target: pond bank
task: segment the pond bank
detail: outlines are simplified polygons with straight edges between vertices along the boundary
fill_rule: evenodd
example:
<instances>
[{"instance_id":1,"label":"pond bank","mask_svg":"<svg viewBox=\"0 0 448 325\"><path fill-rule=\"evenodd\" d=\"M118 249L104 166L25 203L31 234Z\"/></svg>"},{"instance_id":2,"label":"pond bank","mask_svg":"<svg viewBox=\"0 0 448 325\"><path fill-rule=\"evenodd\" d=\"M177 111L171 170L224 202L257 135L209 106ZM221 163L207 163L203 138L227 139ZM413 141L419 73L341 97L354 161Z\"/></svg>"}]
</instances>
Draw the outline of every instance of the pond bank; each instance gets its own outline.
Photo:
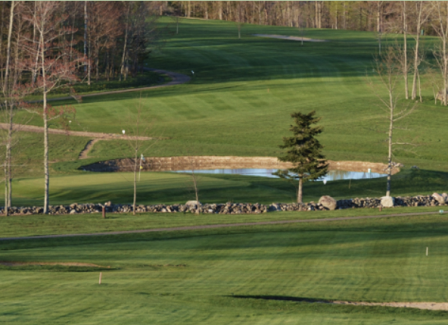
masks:
<instances>
[{"instance_id":1,"label":"pond bank","mask_svg":"<svg viewBox=\"0 0 448 325\"><path fill-rule=\"evenodd\" d=\"M190 170L219 169L242 169L249 168L272 169L284 169L291 168L293 164L279 161L277 157L249 157L227 156L181 156L179 157L146 157L142 164L142 171L167 171ZM337 170L359 172L366 172L370 169L374 173L384 174L387 168L387 164L356 161L328 161L330 170ZM133 171L134 164L130 158L103 161L79 167L82 170L96 172L126 172ZM401 170L396 165L392 170L392 174L396 174Z\"/></svg>"}]
</instances>

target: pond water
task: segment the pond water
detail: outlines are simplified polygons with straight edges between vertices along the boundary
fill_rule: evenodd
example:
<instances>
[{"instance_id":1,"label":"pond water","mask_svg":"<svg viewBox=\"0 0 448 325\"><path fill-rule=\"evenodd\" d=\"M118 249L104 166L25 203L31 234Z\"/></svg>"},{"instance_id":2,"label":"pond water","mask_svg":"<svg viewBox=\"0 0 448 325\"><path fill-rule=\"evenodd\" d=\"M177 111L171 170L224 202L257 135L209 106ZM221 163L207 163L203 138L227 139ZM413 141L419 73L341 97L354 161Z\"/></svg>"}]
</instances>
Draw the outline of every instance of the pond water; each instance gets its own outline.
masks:
<instances>
[{"instance_id":1,"label":"pond water","mask_svg":"<svg viewBox=\"0 0 448 325\"><path fill-rule=\"evenodd\" d=\"M262 177L279 178L272 174L278 170L276 169L211 169L209 170L196 170L193 172L200 174L233 174L249 176L258 176ZM366 171L367 172L340 171L342 170L330 170L327 175L319 180L322 181L324 180L329 181L339 180L358 179L367 179L383 177L387 176L387 174L383 174L370 172ZM179 170L173 172L180 173L191 173L191 170Z\"/></svg>"}]
</instances>

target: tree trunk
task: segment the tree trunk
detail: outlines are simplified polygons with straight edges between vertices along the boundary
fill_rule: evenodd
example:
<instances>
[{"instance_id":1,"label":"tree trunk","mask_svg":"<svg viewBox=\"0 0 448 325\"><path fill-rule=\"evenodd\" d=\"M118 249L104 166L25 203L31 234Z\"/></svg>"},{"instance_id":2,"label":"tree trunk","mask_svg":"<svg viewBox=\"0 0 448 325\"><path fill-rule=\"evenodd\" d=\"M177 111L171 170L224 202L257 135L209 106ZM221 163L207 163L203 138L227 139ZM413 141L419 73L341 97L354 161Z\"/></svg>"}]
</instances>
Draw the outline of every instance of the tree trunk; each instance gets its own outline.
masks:
<instances>
[{"instance_id":1,"label":"tree trunk","mask_svg":"<svg viewBox=\"0 0 448 325\"><path fill-rule=\"evenodd\" d=\"M303 184L303 178L301 177L300 176L299 181L297 195L297 203L302 203Z\"/></svg>"},{"instance_id":2,"label":"tree trunk","mask_svg":"<svg viewBox=\"0 0 448 325\"><path fill-rule=\"evenodd\" d=\"M126 50L128 34L128 21L130 8L129 6L128 11L126 18L125 31L125 36L123 48L123 54L122 56L120 73L119 81L122 81L124 70L125 58L126 54Z\"/></svg>"},{"instance_id":3,"label":"tree trunk","mask_svg":"<svg viewBox=\"0 0 448 325\"><path fill-rule=\"evenodd\" d=\"M135 215L136 208L137 190L137 169L138 163L137 165L138 159L138 152L139 151L135 150L134 165L134 181L133 185L134 189L133 202L133 215Z\"/></svg>"},{"instance_id":4,"label":"tree trunk","mask_svg":"<svg viewBox=\"0 0 448 325\"><path fill-rule=\"evenodd\" d=\"M403 72L405 87L405 98L409 100L408 79L408 70L407 49L407 32L406 11L406 1L403 1L403 33L404 37L403 42L403 54L404 56L403 61L404 59L403 66Z\"/></svg>"},{"instance_id":5,"label":"tree trunk","mask_svg":"<svg viewBox=\"0 0 448 325\"><path fill-rule=\"evenodd\" d=\"M87 1L85 1L84 6L84 57L86 61L87 59L87 26L88 22L87 9ZM87 71L87 67L85 64L84 69L85 74Z\"/></svg>"},{"instance_id":6,"label":"tree trunk","mask_svg":"<svg viewBox=\"0 0 448 325\"><path fill-rule=\"evenodd\" d=\"M218 19L221 20L222 20L222 1L218 1Z\"/></svg>"},{"instance_id":7,"label":"tree trunk","mask_svg":"<svg viewBox=\"0 0 448 325\"><path fill-rule=\"evenodd\" d=\"M41 64L43 87L43 116L42 114L44 125L44 208L44 214L48 214L49 196L49 177L48 154L49 147L48 140L48 126L47 103L46 75L45 65L44 36L44 29L41 25L40 34L40 44Z\"/></svg>"},{"instance_id":8,"label":"tree trunk","mask_svg":"<svg viewBox=\"0 0 448 325\"><path fill-rule=\"evenodd\" d=\"M5 180L5 215L8 215L11 200L10 196L11 188L10 177L11 179L10 170L10 162L12 134L12 119L13 109L11 101L11 91L10 87L12 86L9 80L10 65L11 49L11 40L14 15L15 2L13 1L11 2L10 15L6 53L6 58L5 73L3 81L3 91L5 102L5 109L7 113L9 125L8 128L8 133L6 141L6 154L4 166Z\"/></svg>"},{"instance_id":9,"label":"tree trunk","mask_svg":"<svg viewBox=\"0 0 448 325\"><path fill-rule=\"evenodd\" d=\"M99 47L97 44L96 49L95 57L96 63L95 62L96 70L96 75L95 77L97 82L99 79Z\"/></svg>"},{"instance_id":10,"label":"tree trunk","mask_svg":"<svg viewBox=\"0 0 448 325\"><path fill-rule=\"evenodd\" d=\"M420 6L418 11L418 15L416 29L416 42L414 50L414 71L412 88L411 99L415 100L417 96L417 77L419 62L418 58L419 54L419 42L420 38L421 20L422 10L423 4L421 0L420 2ZM418 5L417 3L416 6Z\"/></svg>"},{"instance_id":11,"label":"tree trunk","mask_svg":"<svg viewBox=\"0 0 448 325\"><path fill-rule=\"evenodd\" d=\"M390 115L388 138L388 168L387 185L387 189L386 196L390 196L391 187L391 183L392 161L392 139L393 133L394 111L394 107L393 96L391 92L391 90L389 90L389 95L390 99L389 103Z\"/></svg>"}]
</instances>

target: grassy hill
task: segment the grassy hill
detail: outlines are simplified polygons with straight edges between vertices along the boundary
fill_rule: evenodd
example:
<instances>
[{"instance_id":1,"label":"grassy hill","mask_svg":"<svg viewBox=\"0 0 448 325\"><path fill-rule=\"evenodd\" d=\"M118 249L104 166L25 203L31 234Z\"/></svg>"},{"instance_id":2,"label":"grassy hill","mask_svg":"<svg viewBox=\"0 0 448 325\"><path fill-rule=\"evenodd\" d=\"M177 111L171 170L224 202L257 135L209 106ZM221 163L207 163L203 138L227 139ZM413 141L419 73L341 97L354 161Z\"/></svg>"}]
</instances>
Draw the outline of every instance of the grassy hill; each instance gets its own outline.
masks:
<instances>
[{"instance_id":1,"label":"grassy hill","mask_svg":"<svg viewBox=\"0 0 448 325\"><path fill-rule=\"evenodd\" d=\"M196 72L188 84L137 93L129 93L85 98L83 103L59 102L54 105L72 104L77 109L77 117L72 126L74 130L117 133L124 129L131 135L139 105L142 110L142 121L150 126L149 135L169 138L158 142L144 155L152 156L209 155L279 156L282 136L288 135L292 111L316 111L325 130L320 138L327 158L334 160L352 160L386 162L386 137L387 121L377 99L366 84L365 76L372 73L372 61L378 47L373 33L335 30L306 30L304 37L329 40L321 43L303 43L285 40L256 37L252 34L275 34L300 36L298 30L285 27L244 25L242 38L238 40L236 26L230 22L195 20L181 20L179 34L174 34L174 27L169 19L160 19L159 24L165 35L164 43L160 51L151 55L148 66L189 74ZM413 141L419 145L414 148L397 148L393 159L409 167L415 165L429 170L448 171L448 152L443 149L448 139L445 125L448 121L447 108L434 105L430 90L424 92L424 101L412 115L403 120L395 134L400 141ZM75 169L85 162L76 161L76 153L64 154L68 150L80 151L88 139L76 140L76 144L64 144L62 138L54 140L49 158L56 162L53 166L53 174L79 174ZM93 161L129 156L133 153L124 141L99 141L90 153ZM41 153L26 138L17 150L26 154L36 167L22 173L20 177L38 176ZM102 176L90 174L86 178L93 177L99 189L109 189ZM447 182L427 180L428 187L445 186ZM424 37L424 45L431 46L434 38ZM395 42L391 34L384 42L383 46ZM32 192L33 185L21 183ZM416 192L412 189L394 194ZM83 183L82 177L72 183ZM41 121L34 119L32 123L38 125ZM352 195L341 191L340 196ZM67 165L67 159L75 162Z\"/></svg>"}]
</instances>

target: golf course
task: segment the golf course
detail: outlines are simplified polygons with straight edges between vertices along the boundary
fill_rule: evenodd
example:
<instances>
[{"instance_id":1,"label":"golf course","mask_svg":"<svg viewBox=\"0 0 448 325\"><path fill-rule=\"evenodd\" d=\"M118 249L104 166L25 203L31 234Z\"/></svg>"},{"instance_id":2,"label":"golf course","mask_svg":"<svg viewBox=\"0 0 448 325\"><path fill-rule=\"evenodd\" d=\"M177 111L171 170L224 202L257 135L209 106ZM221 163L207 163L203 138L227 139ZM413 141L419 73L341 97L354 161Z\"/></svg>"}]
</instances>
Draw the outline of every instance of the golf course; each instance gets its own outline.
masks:
<instances>
[{"instance_id":1,"label":"golf course","mask_svg":"<svg viewBox=\"0 0 448 325\"><path fill-rule=\"evenodd\" d=\"M103 219L99 213L60 215L21 215L0 217L0 324L411 324L448 324L448 219L441 206L416 206L385 209L350 209L330 211L271 212L262 214L110 213ZM100 203L131 204L134 196L134 172L87 172L85 166L102 161L134 157L135 142L129 137L142 137L137 154L146 157L209 156L276 157L283 155L282 138L290 135L291 113L316 111L324 131L318 136L327 160L387 163L388 118L377 95L387 97L372 69L379 42L371 32L324 29L305 29L301 35L296 28L243 24L240 39L234 22L181 18L177 34L171 17L161 17L157 23L163 37L160 46L153 50L144 66L151 69L122 85L112 82L105 87L80 85L76 90L83 100L54 100L67 94L51 94L52 107L72 106L76 111L67 134L49 133L50 205ZM402 167L392 178L391 196L413 196L447 192L448 156L447 107L435 103L429 79L422 74L422 99L411 114L398 122L394 135L397 141L413 146L395 146L392 160ZM285 179L225 174L198 174L197 185L188 173L141 171L137 183L137 204L182 204L195 198L194 185L202 203L242 202L268 204L275 202L294 203L297 189ZM13 151L12 206L41 206L44 197L43 136L38 132L21 132ZM304 183L303 202L318 201L323 194L339 199L383 197L386 193L386 177ZM21 110L16 117L31 126L42 127L42 119ZM388 34L383 40L382 48L402 42L402 35ZM160 88L174 79L160 70L189 76L180 82ZM430 36L421 36L428 53L437 40ZM319 41L302 43L293 37L304 37ZM397 105L415 105L401 96ZM294 38L262 37L255 34L290 36ZM135 90L101 95L101 91ZM370 80L379 90L377 94L367 85ZM0 206L4 201L4 188L0 186ZM273 225L270 221L292 221ZM65 235L60 237L36 238L50 235ZM93 132L107 136L92 137ZM60 128L54 122L49 129ZM130 233L106 234L119 231Z\"/></svg>"}]
</instances>

